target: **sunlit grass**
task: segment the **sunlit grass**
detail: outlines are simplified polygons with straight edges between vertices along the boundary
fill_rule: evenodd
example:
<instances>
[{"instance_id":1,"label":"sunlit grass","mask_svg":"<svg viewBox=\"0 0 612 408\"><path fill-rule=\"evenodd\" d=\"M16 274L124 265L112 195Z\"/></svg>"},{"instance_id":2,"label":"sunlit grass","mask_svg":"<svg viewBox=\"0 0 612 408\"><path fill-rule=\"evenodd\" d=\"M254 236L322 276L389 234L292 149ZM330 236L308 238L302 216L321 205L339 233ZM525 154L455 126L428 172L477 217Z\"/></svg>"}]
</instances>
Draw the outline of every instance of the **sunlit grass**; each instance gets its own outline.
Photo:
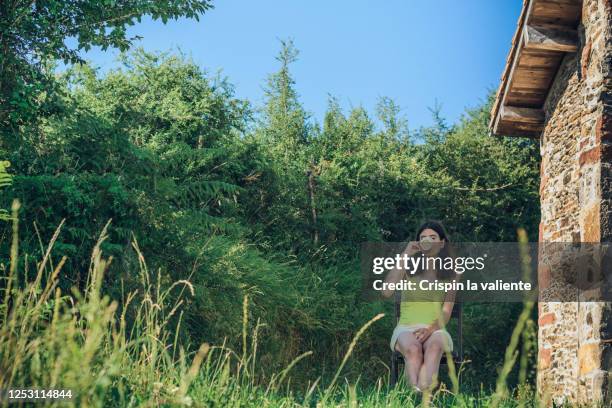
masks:
<instances>
[{"instance_id":1,"label":"sunlit grass","mask_svg":"<svg viewBox=\"0 0 612 408\"><path fill-rule=\"evenodd\" d=\"M245 296L243 304L242 350L239 354L222 345L203 344L194 352L187 352L181 345L178 336L184 297L193 295L193 289L189 281L178 281L164 288L159 275L151 274L135 240L132 245L139 258L141 285L138 290L127 294L119 301L103 295L102 288L103 277L113 259L105 257L101 250L108 225L104 229L92 253L86 288L83 292L75 290L65 294L56 286L65 258L54 264L51 255L61 225L47 247L32 277L26 281L27 270L18 270L18 217L14 216L10 267L4 279L1 308L0 347L0 388L71 389L73 397L71 403L77 406L265 406L284 407L307 406L329 407L336 406L395 407L440 406L475 407L501 406L505 407L536 406L532 392L526 386L513 394L504 387L505 375L516 360L517 338L522 329L517 325L495 393L472 395L462 394L459 381L453 367L451 371L451 390L443 384L431 393L416 395L402 385L389 389L388 376L371 385L347 382L342 371L363 333L384 315L376 315L362 327L348 344L346 353L332 379L324 382L321 377L313 379L302 391L290 385L292 373L301 364L314 364L316 349L297 356L279 373L271 374L267 383L261 384L255 375L266 367L256 367L259 321L252 333L248 333L249 299ZM128 312L134 315L133 324L126 323ZM179 290L180 296L170 296L170 292ZM528 314L530 305L526 303L524 316Z\"/></svg>"}]
</instances>

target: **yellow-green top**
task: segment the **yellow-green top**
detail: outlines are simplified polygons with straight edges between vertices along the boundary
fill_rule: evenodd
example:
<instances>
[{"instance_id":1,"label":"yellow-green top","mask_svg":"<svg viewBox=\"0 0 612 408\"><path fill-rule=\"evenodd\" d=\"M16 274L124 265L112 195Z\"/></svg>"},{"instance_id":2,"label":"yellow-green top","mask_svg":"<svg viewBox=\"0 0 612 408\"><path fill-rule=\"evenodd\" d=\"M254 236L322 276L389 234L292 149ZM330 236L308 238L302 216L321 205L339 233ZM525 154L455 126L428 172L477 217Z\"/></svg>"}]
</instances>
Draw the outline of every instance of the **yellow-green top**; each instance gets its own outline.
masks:
<instances>
[{"instance_id":1,"label":"yellow-green top","mask_svg":"<svg viewBox=\"0 0 612 408\"><path fill-rule=\"evenodd\" d=\"M441 318L442 307L445 293L444 291L427 291L419 290L409 291L407 290L402 292L402 297L400 307L400 316L398 324L403 325L430 324ZM420 299L428 299L426 300L418 300Z\"/></svg>"}]
</instances>

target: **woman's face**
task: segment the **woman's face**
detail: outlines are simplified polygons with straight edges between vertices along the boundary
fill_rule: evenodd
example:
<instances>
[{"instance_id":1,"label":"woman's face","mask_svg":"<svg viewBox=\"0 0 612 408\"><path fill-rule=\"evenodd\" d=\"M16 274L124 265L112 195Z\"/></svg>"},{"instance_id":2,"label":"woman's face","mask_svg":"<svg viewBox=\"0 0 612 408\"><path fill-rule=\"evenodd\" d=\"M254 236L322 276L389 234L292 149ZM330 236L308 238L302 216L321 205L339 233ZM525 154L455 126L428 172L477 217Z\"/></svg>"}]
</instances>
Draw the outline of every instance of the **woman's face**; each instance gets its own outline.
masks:
<instances>
[{"instance_id":1,"label":"woman's face","mask_svg":"<svg viewBox=\"0 0 612 408\"><path fill-rule=\"evenodd\" d=\"M419 244L424 254L428 256L436 256L444 246L444 241L440 237L438 233L432 229L424 229L419 235Z\"/></svg>"}]
</instances>

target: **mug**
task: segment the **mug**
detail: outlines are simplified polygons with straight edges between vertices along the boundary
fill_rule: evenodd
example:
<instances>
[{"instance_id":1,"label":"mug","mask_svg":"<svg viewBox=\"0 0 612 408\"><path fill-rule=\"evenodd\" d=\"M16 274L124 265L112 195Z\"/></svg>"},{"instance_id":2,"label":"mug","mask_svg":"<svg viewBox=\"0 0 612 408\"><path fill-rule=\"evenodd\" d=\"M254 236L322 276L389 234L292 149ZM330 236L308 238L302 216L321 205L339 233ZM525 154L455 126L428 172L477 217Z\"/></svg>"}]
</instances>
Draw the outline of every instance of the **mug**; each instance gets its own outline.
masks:
<instances>
[{"instance_id":1,"label":"mug","mask_svg":"<svg viewBox=\"0 0 612 408\"><path fill-rule=\"evenodd\" d=\"M420 239L419 245L422 251L426 252L427 251L431 250L431 249L433 246L433 241L431 238L427 237L426 237L421 240Z\"/></svg>"}]
</instances>

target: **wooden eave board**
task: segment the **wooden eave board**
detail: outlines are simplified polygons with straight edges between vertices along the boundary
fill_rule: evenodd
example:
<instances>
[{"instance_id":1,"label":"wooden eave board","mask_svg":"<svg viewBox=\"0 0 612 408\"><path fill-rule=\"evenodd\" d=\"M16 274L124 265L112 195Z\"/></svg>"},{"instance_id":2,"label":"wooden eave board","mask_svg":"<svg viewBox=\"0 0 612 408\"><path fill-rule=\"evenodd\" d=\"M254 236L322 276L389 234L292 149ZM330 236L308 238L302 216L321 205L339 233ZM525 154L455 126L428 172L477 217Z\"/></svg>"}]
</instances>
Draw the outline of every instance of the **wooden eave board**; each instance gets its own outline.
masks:
<instances>
[{"instance_id":1,"label":"wooden eave board","mask_svg":"<svg viewBox=\"0 0 612 408\"><path fill-rule=\"evenodd\" d=\"M523 7L517 26L512 45L492 110L490 128L493 134L500 135L523 136L534 137L540 134L544 126L522 123L502 117L503 106L538 109L542 108L565 53L557 51L526 49L523 30L526 25L553 25L559 27L576 28L580 20L582 0L524 0Z\"/></svg>"}]
</instances>

